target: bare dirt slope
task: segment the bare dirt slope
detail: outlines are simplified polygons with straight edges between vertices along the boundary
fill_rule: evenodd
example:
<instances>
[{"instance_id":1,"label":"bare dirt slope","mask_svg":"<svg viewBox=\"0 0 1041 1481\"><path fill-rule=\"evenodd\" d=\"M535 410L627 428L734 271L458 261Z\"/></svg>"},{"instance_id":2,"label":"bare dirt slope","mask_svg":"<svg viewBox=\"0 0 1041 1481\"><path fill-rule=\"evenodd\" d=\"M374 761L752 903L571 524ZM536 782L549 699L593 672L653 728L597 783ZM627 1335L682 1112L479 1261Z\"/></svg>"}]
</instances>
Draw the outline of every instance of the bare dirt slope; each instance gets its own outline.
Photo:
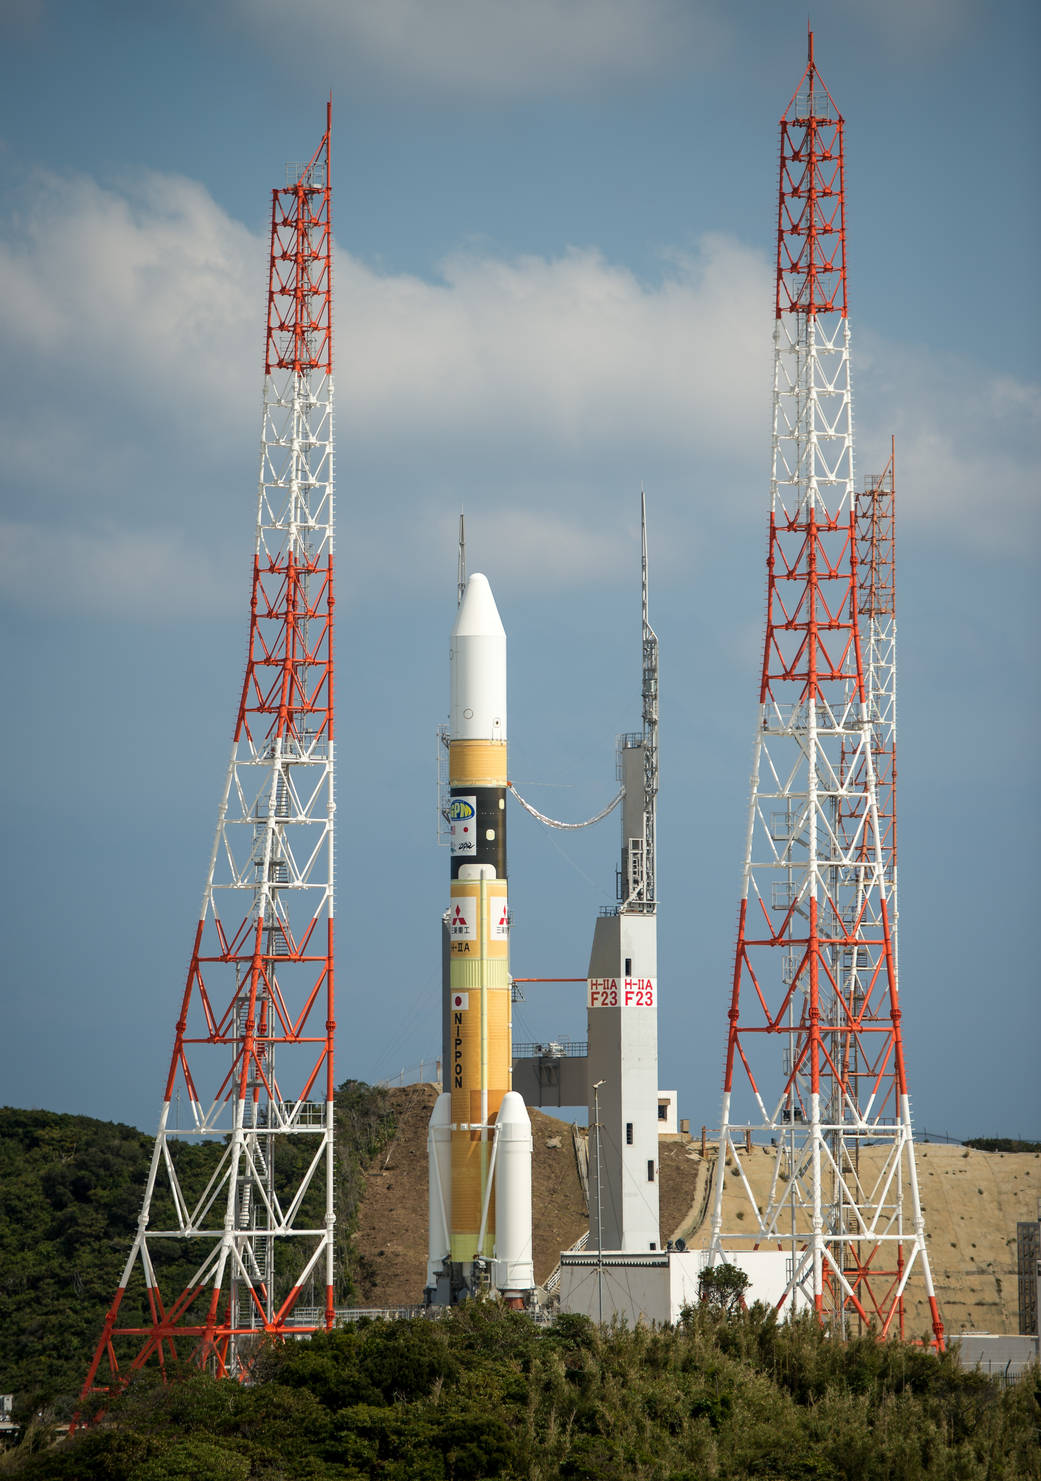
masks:
<instances>
[{"instance_id":1,"label":"bare dirt slope","mask_svg":"<svg viewBox=\"0 0 1041 1481\"><path fill-rule=\"evenodd\" d=\"M356 1242L362 1257L362 1301L369 1306L409 1305L421 1301L426 1272L428 1200L427 1125L438 1090L432 1085L414 1085L388 1091L397 1120L397 1133L391 1145L367 1170L367 1189L361 1204ZM588 1215L578 1167L571 1124L531 1108L534 1151L533 1167L534 1257L536 1280L543 1282L559 1261L559 1252L573 1244L588 1227ZM660 1159L662 1230L672 1232L683 1222L698 1195L701 1160L682 1140L662 1140Z\"/></svg>"},{"instance_id":2,"label":"bare dirt slope","mask_svg":"<svg viewBox=\"0 0 1041 1481\"><path fill-rule=\"evenodd\" d=\"M1017 1331L1018 1325L1016 1250L1016 1222L1036 1217L1041 1190L1041 1155L985 1153L956 1146L928 1144L915 1148L931 1263L946 1330ZM356 1240L363 1257L362 1301L369 1305L407 1305L421 1300L426 1268L427 1204L426 1131L437 1091L433 1085L415 1085L389 1091L399 1127L394 1142L369 1169ZM534 1146L533 1189L535 1279L543 1282L557 1263L560 1250L569 1247L589 1225L570 1123L531 1110ZM705 1212L715 1163L712 1153L704 1163L694 1145L681 1138L663 1138L660 1144L660 1197L662 1238L684 1237L694 1248L707 1242ZM908 1305L907 1334L916 1336L929 1328L926 1304L916 1295Z\"/></svg>"},{"instance_id":3,"label":"bare dirt slope","mask_svg":"<svg viewBox=\"0 0 1041 1481\"><path fill-rule=\"evenodd\" d=\"M388 1090L388 1099L396 1115L397 1131L392 1144L367 1168L367 1185L360 1204L355 1242L360 1256L360 1296L362 1304L375 1306L406 1305L421 1302L426 1273L428 1186L426 1139L428 1122L438 1091L432 1084L419 1084Z\"/></svg>"},{"instance_id":4,"label":"bare dirt slope","mask_svg":"<svg viewBox=\"0 0 1041 1481\"><path fill-rule=\"evenodd\" d=\"M915 1152L931 1270L945 1328L950 1334L970 1330L1009 1333L1018 1332L1017 1221L1036 1218L1041 1189L1041 1153L986 1153L956 1145L916 1144ZM906 1335L916 1337L929 1333L930 1319L922 1282L914 1280L909 1286L905 1325ZM761 1169L756 1149L745 1167L757 1199L764 1202L773 1165L773 1149L761 1148ZM744 1203L739 1179L726 1178L723 1218L724 1228L735 1229ZM876 1148L863 1153L865 1180L870 1184L871 1159L882 1155Z\"/></svg>"},{"instance_id":5,"label":"bare dirt slope","mask_svg":"<svg viewBox=\"0 0 1041 1481\"><path fill-rule=\"evenodd\" d=\"M1041 1154L983 1152L958 1146L927 1144L915 1148L932 1270L945 1327L952 1333L968 1330L1013 1333L1018 1332L1017 1222L1036 1218L1041 1191Z\"/></svg>"}]
</instances>

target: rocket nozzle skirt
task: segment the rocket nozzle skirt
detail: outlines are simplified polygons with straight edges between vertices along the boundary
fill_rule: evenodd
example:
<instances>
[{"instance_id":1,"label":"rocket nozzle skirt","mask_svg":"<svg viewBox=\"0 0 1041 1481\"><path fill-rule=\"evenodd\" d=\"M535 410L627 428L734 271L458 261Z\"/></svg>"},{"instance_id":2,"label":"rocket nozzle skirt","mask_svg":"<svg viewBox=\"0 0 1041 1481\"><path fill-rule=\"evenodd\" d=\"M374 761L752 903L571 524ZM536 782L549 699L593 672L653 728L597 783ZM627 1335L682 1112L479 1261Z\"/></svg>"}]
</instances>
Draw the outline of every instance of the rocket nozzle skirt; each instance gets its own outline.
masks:
<instances>
[{"instance_id":1,"label":"rocket nozzle skirt","mask_svg":"<svg viewBox=\"0 0 1041 1481\"><path fill-rule=\"evenodd\" d=\"M512 1042L506 849L507 731L506 718L506 636L485 575L474 572L467 584L451 634L449 754L451 845L450 954L450 1060L446 1082L451 1098L451 1261L464 1263L493 1254L495 1239L494 1193L489 1184L492 1123L512 1082ZM476 1248L486 1207L482 1248Z\"/></svg>"}]
</instances>

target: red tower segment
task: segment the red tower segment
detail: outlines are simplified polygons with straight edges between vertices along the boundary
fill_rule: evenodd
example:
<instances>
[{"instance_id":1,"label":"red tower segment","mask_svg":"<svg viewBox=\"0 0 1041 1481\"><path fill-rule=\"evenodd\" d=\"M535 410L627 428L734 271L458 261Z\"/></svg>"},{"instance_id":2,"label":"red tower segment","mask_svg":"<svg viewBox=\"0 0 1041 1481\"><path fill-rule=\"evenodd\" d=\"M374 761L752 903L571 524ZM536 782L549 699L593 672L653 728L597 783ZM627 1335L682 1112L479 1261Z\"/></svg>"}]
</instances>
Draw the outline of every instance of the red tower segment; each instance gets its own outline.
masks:
<instances>
[{"instance_id":1,"label":"red tower segment","mask_svg":"<svg viewBox=\"0 0 1041 1481\"><path fill-rule=\"evenodd\" d=\"M868 600L881 600L884 553L878 538L859 539L853 484L852 402L846 280L843 120L815 67L811 34L808 66L781 122L773 439L767 617L743 885L732 988L711 1250L715 1259L734 1259L785 1309L810 1306L839 1329L875 1322L883 1334L900 1329L908 1280L923 1278L935 1342L943 1344L918 1193L901 1030L890 894L896 875L879 808L875 649L863 652L861 553L873 563Z\"/></svg>"},{"instance_id":2,"label":"red tower segment","mask_svg":"<svg viewBox=\"0 0 1041 1481\"><path fill-rule=\"evenodd\" d=\"M811 32L807 67L780 123L781 138L776 297L776 315L795 311L811 314L837 312L846 317L847 303L844 168L844 121L815 67Z\"/></svg>"},{"instance_id":3,"label":"red tower segment","mask_svg":"<svg viewBox=\"0 0 1041 1481\"><path fill-rule=\"evenodd\" d=\"M292 181L272 191L271 253L265 371L269 377L276 368L298 372L317 370L332 373L331 279L331 213L330 174L331 103L327 105L327 126L323 141L306 166L287 168ZM320 175L325 186L316 184Z\"/></svg>"},{"instance_id":4,"label":"red tower segment","mask_svg":"<svg viewBox=\"0 0 1041 1481\"><path fill-rule=\"evenodd\" d=\"M84 1384L84 1402L107 1392L147 1363L189 1360L222 1375L245 1375L262 1340L328 1328L333 1322L333 1199L334 981L333 954L333 556L330 117L321 144L306 166L289 168L289 184L273 192L264 407L248 652L232 747L138 1229Z\"/></svg>"}]
</instances>

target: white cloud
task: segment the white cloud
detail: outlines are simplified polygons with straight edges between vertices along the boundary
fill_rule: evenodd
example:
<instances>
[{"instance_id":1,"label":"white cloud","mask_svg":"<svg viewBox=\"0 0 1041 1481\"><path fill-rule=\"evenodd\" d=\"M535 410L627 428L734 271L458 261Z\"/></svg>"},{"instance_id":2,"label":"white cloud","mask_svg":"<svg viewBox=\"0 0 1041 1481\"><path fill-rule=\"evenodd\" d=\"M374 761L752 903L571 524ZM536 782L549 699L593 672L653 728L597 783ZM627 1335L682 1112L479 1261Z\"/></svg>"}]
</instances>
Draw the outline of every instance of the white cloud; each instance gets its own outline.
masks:
<instances>
[{"instance_id":1,"label":"white cloud","mask_svg":"<svg viewBox=\"0 0 1041 1481\"><path fill-rule=\"evenodd\" d=\"M1041 386L984 368L967 357L933 354L924 348L882 343L869 333L863 336L857 383L867 388L858 403L862 412L857 425L858 466L863 474L880 470L888 457L891 435L895 435L898 505L901 523L930 527L940 545L953 543L993 556L1027 556L1036 550L1041 504L1036 476L1041 418Z\"/></svg>"},{"instance_id":2,"label":"white cloud","mask_svg":"<svg viewBox=\"0 0 1041 1481\"><path fill-rule=\"evenodd\" d=\"M685 570L732 512L765 510L769 417L771 272L765 257L722 235L707 235L693 252L664 255L657 280L645 281L592 248L572 248L551 259L458 253L431 279L379 272L339 250L336 273L338 474L342 550L363 590L378 570L407 586L441 575L460 503L506 557L509 571L545 590L604 580L629 569L637 489L646 480L661 548L660 577ZM32 601L31 582L47 570L65 607L134 603L140 612L167 613L184 572L191 571L197 609L226 610L221 572L252 527L266 244L227 216L194 182L152 175L125 189L47 177L0 240L0 269L8 288L7 354L0 375L0 435L4 442L0 579L14 600ZM1024 524L1034 520L1039 387L920 351L879 343L867 335L855 345L859 467L881 466L896 431L902 515L933 522L939 538L1007 555L1024 549Z\"/></svg>"},{"instance_id":3,"label":"white cloud","mask_svg":"<svg viewBox=\"0 0 1041 1481\"><path fill-rule=\"evenodd\" d=\"M509 97L565 93L699 69L716 61L727 33L722 6L710 0L486 0L298 0L288 31L280 0L231 0L231 14L259 43L312 60L317 48L342 60L350 77L362 86L389 82L441 92Z\"/></svg>"},{"instance_id":4,"label":"white cloud","mask_svg":"<svg viewBox=\"0 0 1041 1481\"><path fill-rule=\"evenodd\" d=\"M944 545L953 530L960 544L968 540L982 556L1035 555L1041 509L1035 476L1022 466L1022 462L997 449L974 446L952 413L941 426L930 420L897 436L897 491L901 520L905 515L913 522L931 527Z\"/></svg>"},{"instance_id":5,"label":"white cloud","mask_svg":"<svg viewBox=\"0 0 1041 1481\"><path fill-rule=\"evenodd\" d=\"M213 552L190 543L183 530L57 529L37 522L0 519L0 591L10 602L38 609L45 594L48 611L153 620L177 616L241 612L249 584L248 551L231 574Z\"/></svg>"},{"instance_id":6,"label":"white cloud","mask_svg":"<svg viewBox=\"0 0 1041 1481\"><path fill-rule=\"evenodd\" d=\"M97 366L118 373L148 394L175 393L178 411L187 399L197 408L249 377L248 351L260 340L257 306L264 288L265 248L261 241L224 213L201 185L181 177L148 173L122 188L105 188L87 177L66 178L39 173L0 245L0 270L10 293L5 330L30 353L78 366L86 389Z\"/></svg>"},{"instance_id":7,"label":"white cloud","mask_svg":"<svg viewBox=\"0 0 1041 1481\"><path fill-rule=\"evenodd\" d=\"M987 384L989 410L995 418L1022 418L1025 424L1035 427L1041 425L1041 385L1020 383L1007 375L989 377Z\"/></svg>"},{"instance_id":8,"label":"white cloud","mask_svg":"<svg viewBox=\"0 0 1041 1481\"><path fill-rule=\"evenodd\" d=\"M574 485L564 490L566 508L557 507L550 491L534 486L528 496L490 508L475 498L466 517L473 569L494 559L496 589L502 592L518 591L544 593L632 579L639 545L638 523L633 520L638 490L627 489L628 508L619 509L618 491L612 491L610 518L604 518L587 488ZM430 506L421 516L411 542L412 574L429 566L430 581L444 583L457 527L455 516L446 509ZM388 540L393 537L388 521Z\"/></svg>"},{"instance_id":9,"label":"white cloud","mask_svg":"<svg viewBox=\"0 0 1041 1481\"><path fill-rule=\"evenodd\" d=\"M558 258L505 260L461 254L444 265L440 282L379 275L353 260L340 260L337 273L339 322L349 324L346 356L341 352L336 382L347 417L380 436L405 422L413 433L505 438L510 444L536 437L562 454L646 438L652 444L689 450L706 439L719 451L748 427L750 415L765 414L770 346L762 331L769 294L769 273L761 256L721 236L709 236L696 255L675 256L657 283L647 284L592 250L571 249Z\"/></svg>"}]
</instances>

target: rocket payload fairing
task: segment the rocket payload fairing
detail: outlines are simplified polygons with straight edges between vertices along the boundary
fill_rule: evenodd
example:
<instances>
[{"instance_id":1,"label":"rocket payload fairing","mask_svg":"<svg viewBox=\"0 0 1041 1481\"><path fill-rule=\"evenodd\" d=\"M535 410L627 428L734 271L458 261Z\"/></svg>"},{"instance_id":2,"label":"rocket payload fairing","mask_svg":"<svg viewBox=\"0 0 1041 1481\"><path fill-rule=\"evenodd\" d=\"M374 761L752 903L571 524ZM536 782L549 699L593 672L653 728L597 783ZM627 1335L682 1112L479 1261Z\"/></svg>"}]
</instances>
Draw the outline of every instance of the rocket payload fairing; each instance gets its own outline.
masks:
<instances>
[{"instance_id":1,"label":"rocket payload fairing","mask_svg":"<svg viewBox=\"0 0 1041 1481\"><path fill-rule=\"evenodd\" d=\"M477 1289L476 1272L488 1270L492 1289L519 1300L534 1287L531 1236L531 1128L523 1099L511 1090L512 1044L506 842L507 740L506 709L506 635L486 576L475 572L465 586L451 634L449 751L451 882L447 928L449 943L446 1089L435 1106L429 1131L430 1220L427 1298L433 1304L447 1304Z\"/></svg>"}]
</instances>

